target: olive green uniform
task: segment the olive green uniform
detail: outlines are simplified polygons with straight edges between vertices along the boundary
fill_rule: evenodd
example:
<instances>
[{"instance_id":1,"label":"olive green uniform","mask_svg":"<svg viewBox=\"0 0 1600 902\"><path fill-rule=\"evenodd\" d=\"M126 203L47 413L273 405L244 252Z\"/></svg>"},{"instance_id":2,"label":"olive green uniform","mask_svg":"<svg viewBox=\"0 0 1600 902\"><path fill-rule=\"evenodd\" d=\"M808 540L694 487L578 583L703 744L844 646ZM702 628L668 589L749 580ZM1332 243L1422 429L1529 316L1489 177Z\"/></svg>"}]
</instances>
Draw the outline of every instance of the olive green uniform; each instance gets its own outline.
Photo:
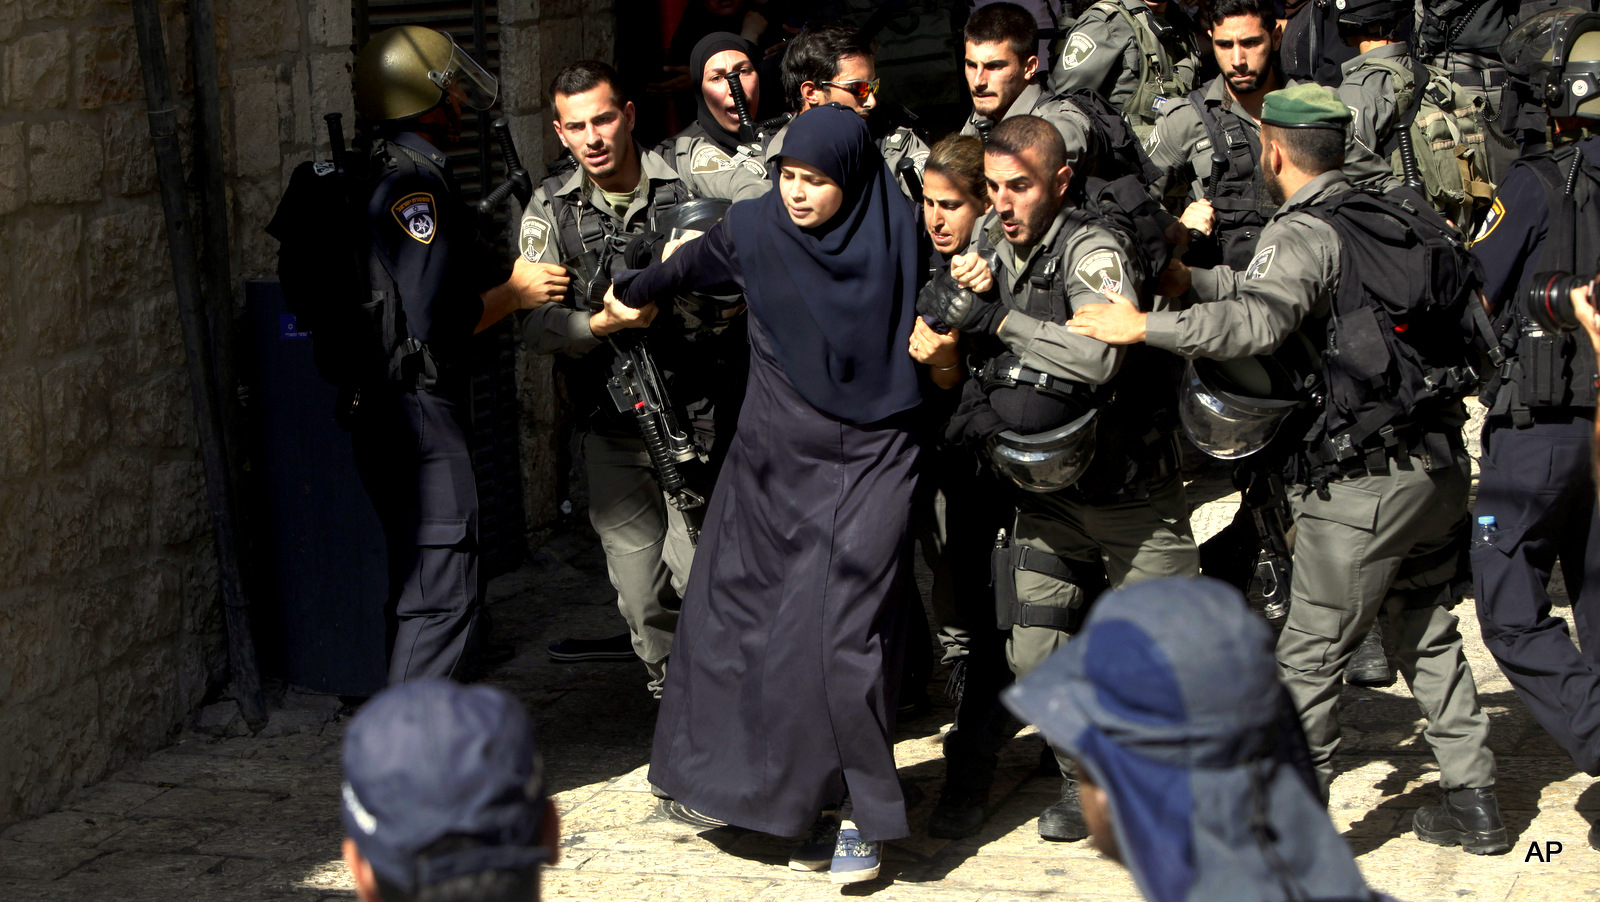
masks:
<instances>
[{"instance_id":1,"label":"olive green uniform","mask_svg":"<svg viewBox=\"0 0 1600 902\"><path fill-rule=\"evenodd\" d=\"M578 410L578 416L590 418L581 444L590 492L589 515L606 555L608 575L617 593L617 605L631 631L634 649L651 673L650 690L659 694L693 554L685 517L665 499L638 430L605 415L591 416L592 410ZM674 192L679 177L658 154L639 147L642 180L627 209L619 214L581 169L575 170L553 193L585 219L601 224L606 235L625 236L649 229L651 213L663 194ZM589 329L590 312L561 304L546 304L530 312L524 322L524 340L535 353L556 353L578 357L610 354ZM536 190L520 224L519 241L522 255L536 262L560 263L581 253L584 248L561 236L551 192L543 184ZM598 404L609 406L598 386L583 386Z\"/></svg>"},{"instance_id":2,"label":"olive green uniform","mask_svg":"<svg viewBox=\"0 0 1600 902\"><path fill-rule=\"evenodd\" d=\"M703 135L678 135L664 143L658 150L694 196L739 201L762 196L770 187L764 161L750 156L741 150L732 154Z\"/></svg>"},{"instance_id":3,"label":"olive green uniform","mask_svg":"<svg viewBox=\"0 0 1600 902\"><path fill-rule=\"evenodd\" d=\"M1048 94L1038 84L1027 87L1013 102L1004 114L1002 120L1024 115L1033 115L1050 122L1061 133L1066 149L1066 163L1076 169L1089 152L1093 127L1087 115L1069 100ZM983 118L975 111L969 115L960 132L961 135L977 137L981 135L978 124Z\"/></svg>"},{"instance_id":4,"label":"olive green uniform","mask_svg":"<svg viewBox=\"0 0 1600 902\"><path fill-rule=\"evenodd\" d=\"M1339 744L1337 709L1343 670L1376 617L1385 616L1385 633L1396 642L1398 666L1428 721L1424 734L1439 761L1443 789L1491 786L1495 781L1495 760L1487 747L1488 721L1479 706L1473 676L1464 656L1456 616L1437 601L1456 572L1453 554L1445 565L1435 563L1465 525L1469 472L1466 453L1458 451L1453 466L1427 472L1428 459L1417 453L1391 461L1388 472L1334 477L1322 494L1303 484L1290 491L1296 530L1289 618L1276 646L1281 675L1296 704L1324 790L1333 777L1331 759ZM1341 171L1318 175L1291 198L1264 229L1256 258L1244 273L1224 268L1193 271L1196 304L1180 312L1151 312L1146 323L1147 343L1187 356L1231 359L1272 351L1308 318L1325 316L1338 289L1340 246L1332 226L1303 209L1352 187Z\"/></svg>"},{"instance_id":5,"label":"olive green uniform","mask_svg":"<svg viewBox=\"0 0 1600 902\"><path fill-rule=\"evenodd\" d=\"M1196 38L1187 19L1168 25L1165 16L1153 12L1143 0L1101 0L1077 17L1049 74L1048 88L1057 95L1076 88L1094 91L1107 98L1141 138L1148 134L1163 109L1179 102L1196 85L1200 62ZM1167 32L1158 35L1157 27Z\"/></svg>"}]
</instances>

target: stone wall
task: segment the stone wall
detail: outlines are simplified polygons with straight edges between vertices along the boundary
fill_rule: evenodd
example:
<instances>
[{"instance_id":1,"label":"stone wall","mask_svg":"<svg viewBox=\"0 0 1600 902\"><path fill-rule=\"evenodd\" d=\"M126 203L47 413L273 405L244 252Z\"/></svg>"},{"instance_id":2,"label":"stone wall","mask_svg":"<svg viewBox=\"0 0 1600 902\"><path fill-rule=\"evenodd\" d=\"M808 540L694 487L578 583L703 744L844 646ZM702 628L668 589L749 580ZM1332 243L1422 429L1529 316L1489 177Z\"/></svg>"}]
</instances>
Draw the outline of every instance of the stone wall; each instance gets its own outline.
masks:
<instances>
[{"instance_id":1,"label":"stone wall","mask_svg":"<svg viewBox=\"0 0 1600 902\"><path fill-rule=\"evenodd\" d=\"M219 680L226 662L205 494L150 142L130 6L89 0L3 0L0 11L0 304L0 824L52 806L64 793L163 743ZM174 68L185 66L187 21L170 5L167 17Z\"/></svg>"},{"instance_id":2,"label":"stone wall","mask_svg":"<svg viewBox=\"0 0 1600 902\"><path fill-rule=\"evenodd\" d=\"M501 50L502 108L509 117L521 159L537 180L543 177L544 165L563 150L552 126L554 115L548 103L547 87L561 67L585 58L612 62L616 28L610 0L501 0L499 12ZM561 428L551 357L518 352L518 390L522 408L521 431L523 456L525 521L536 539L557 519L560 500L557 474Z\"/></svg>"},{"instance_id":3,"label":"stone wall","mask_svg":"<svg viewBox=\"0 0 1600 902\"><path fill-rule=\"evenodd\" d=\"M225 688L227 663L214 556L132 19L128 0L0 0L0 304L0 825L54 806L66 792L160 746L191 717L208 693ZM353 26L350 0L215 0L235 303L241 302L243 280L273 275L276 244L262 231L294 166L327 146L321 114L338 109L353 123L349 76ZM587 55L610 59L611 4L567 0L501 0L503 110L512 117L523 155L537 175L554 151L542 87L561 65ZM521 369L529 527L556 518L554 410L548 360L525 360ZM193 180L187 2L163 0L169 60L178 92L186 169Z\"/></svg>"}]
</instances>

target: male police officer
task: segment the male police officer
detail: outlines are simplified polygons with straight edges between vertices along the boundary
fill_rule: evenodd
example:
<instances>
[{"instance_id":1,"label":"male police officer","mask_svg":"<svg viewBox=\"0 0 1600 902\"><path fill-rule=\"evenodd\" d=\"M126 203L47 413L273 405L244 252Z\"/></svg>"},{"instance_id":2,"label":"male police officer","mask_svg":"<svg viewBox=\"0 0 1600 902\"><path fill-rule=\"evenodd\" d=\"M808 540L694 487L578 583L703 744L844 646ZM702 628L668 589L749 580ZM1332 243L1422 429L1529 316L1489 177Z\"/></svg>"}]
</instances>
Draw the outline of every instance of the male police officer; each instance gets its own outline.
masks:
<instances>
[{"instance_id":1,"label":"male police officer","mask_svg":"<svg viewBox=\"0 0 1600 902\"><path fill-rule=\"evenodd\" d=\"M741 122L734 91L728 86L731 79L737 79L745 95L748 115L754 116L760 101L760 83L749 44L737 35L713 33L698 43L691 64L700 63L700 70L690 73L697 86L698 120L659 146L656 152L667 160L694 196L740 200L762 196L771 186L760 150L759 136L749 147L741 144L739 136Z\"/></svg>"},{"instance_id":2,"label":"male police officer","mask_svg":"<svg viewBox=\"0 0 1600 902\"><path fill-rule=\"evenodd\" d=\"M996 299L952 325L974 337L974 381L966 387L957 420L969 443L982 443L996 469L1025 488L1014 523L1014 545L997 552L997 609L1011 634L1006 652L1014 674L1024 674L1069 639L1100 589L1165 576L1198 575L1198 554L1191 534L1173 438L1151 415L1158 401L1141 377L1166 384L1155 361L1145 358L1126 366L1124 351L1069 332L1064 325L1074 312L1104 302L1105 291L1139 292L1142 275L1127 236L1067 202L1072 173L1057 131L1042 118L1023 116L1004 119L989 136L984 167L995 211L978 236L978 259L992 258ZM1086 835L1070 765L1058 757L1063 776L1062 798L1040 815L1039 835L1050 840L1079 840ZM952 277L965 279L969 265L989 270L966 254L952 262Z\"/></svg>"},{"instance_id":3,"label":"male police officer","mask_svg":"<svg viewBox=\"0 0 1600 902\"><path fill-rule=\"evenodd\" d=\"M1070 32L1049 76L1050 91L1060 94L1077 88L1099 92L1117 108L1141 139L1148 135L1164 107L1179 101L1196 85L1201 64L1196 29L1179 5L1163 0L1100 0L1074 20L1064 15L1059 27Z\"/></svg>"},{"instance_id":4,"label":"male police officer","mask_svg":"<svg viewBox=\"0 0 1600 902\"><path fill-rule=\"evenodd\" d=\"M479 235L476 215L463 202L443 151L459 138L463 103L484 111L493 104L497 83L441 32L410 25L379 33L359 53L354 73L355 102L362 126L373 140L368 164L358 166L353 156L335 162L367 172L366 183L348 185L371 232L357 239L362 286L324 306L357 311L358 326L340 335L333 357L363 363L341 377L341 410L352 436L358 469L386 533L390 579L386 613L390 643L389 681L455 674L478 622L481 594L478 566L478 497L466 437L469 337L519 308L531 308L562 296L567 279L559 268L518 261L506 283L495 285L502 270L492 249ZM329 218L330 201L317 193L348 189L302 182L297 175L268 230L281 241L280 266L287 291L300 288L309 263L325 283L348 268L332 245L348 235L324 236L323 246L315 246L329 223L305 221L310 217ZM316 337L322 343L334 333L330 328ZM330 202L342 212L343 196Z\"/></svg>"},{"instance_id":5,"label":"male police officer","mask_svg":"<svg viewBox=\"0 0 1600 902\"><path fill-rule=\"evenodd\" d=\"M1485 268L1485 296L1496 309L1507 360L1482 394L1490 410L1484 433L1476 517L1488 541L1473 544L1472 557L1478 613L1485 643L1518 693L1540 723L1587 774L1600 775L1600 583L1587 568L1600 557L1600 529L1590 457L1596 402L1597 369L1593 347L1580 335L1534 319L1545 299L1565 290L1551 274L1564 271L1588 281L1600 260L1600 138L1590 137L1600 111L1600 15L1564 16L1521 56L1538 64L1523 73L1545 95L1554 143L1515 162L1471 248ZM1551 616L1547 584L1558 559L1565 574L1583 650L1573 647L1562 619ZM1600 826L1589 834L1591 845L1600 848Z\"/></svg>"},{"instance_id":6,"label":"male police officer","mask_svg":"<svg viewBox=\"0 0 1600 902\"><path fill-rule=\"evenodd\" d=\"M974 109L959 133L978 137L1004 119L1026 115L1038 116L1055 125L1062 137L1068 166L1081 169L1092 146L1093 125L1085 113L1070 101L1048 95L1034 81L1039 65L1036 51L1038 30L1033 16L1014 3L999 2L976 9L964 27L964 69Z\"/></svg>"},{"instance_id":7,"label":"male police officer","mask_svg":"<svg viewBox=\"0 0 1600 902\"><path fill-rule=\"evenodd\" d=\"M1297 528L1289 615L1277 647L1281 676L1295 701L1326 796L1340 734L1336 714L1341 674L1380 608L1395 628L1400 667L1430 722L1424 733L1440 762L1443 805L1420 808L1415 824L1419 837L1485 855L1510 849L1494 796L1495 763L1486 743L1489 723L1480 708L1454 616L1446 606L1454 592L1470 473L1459 431L1465 414L1458 401L1444 400L1429 422L1391 422L1373 433L1383 441L1358 443L1358 453L1327 463L1322 442L1308 443L1292 476L1291 502ZM1192 271L1179 264L1162 289L1181 294L1192 288L1198 303L1183 311L1142 313L1126 302L1078 311L1069 329L1115 343L1142 341L1192 357L1226 360L1273 351L1299 327L1325 325L1341 292L1342 267L1369 250L1344 245L1332 219L1352 188L1339 168L1351 111L1325 88L1308 84L1271 93L1263 103L1262 166L1268 187L1283 204L1260 238L1260 250L1245 274L1226 268ZM1360 333L1352 319L1347 372L1369 364L1374 345L1359 346L1358 335L1383 343L1381 334ZM1417 286L1413 279L1393 278L1398 292ZM1453 240L1442 220L1432 219L1442 240ZM1471 272L1453 273L1469 284Z\"/></svg>"},{"instance_id":8,"label":"male police officer","mask_svg":"<svg viewBox=\"0 0 1600 902\"><path fill-rule=\"evenodd\" d=\"M908 198L920 203L923 171L930 149L910 127L873 116L880 84L874 64L875 49L854 29L839 25L829 25L804 31L790 41L782 59L781 72L787 103L795 116L827 103L838 103L866 118L885 162ZM787 129L787 123L766 142L766 161L770 167L781 153L782 141Z\"/></svg>"},{"instance_id":9,"label":"male police officer","mask_svg":"<svg viewBox=\"0 0 1600 902\"><path fill-rule=\"evenodd\" d=\"M636 310L613 300L597 311L552 304L530 315L524 334L539 353L560 353L574 407L585 429L583 450L590 491L590 518L606 552L608 573L632 636L632 648L651 674L650 690L659 696L680 602L693 554L688 516L665 498L633 414L619 412L606 387L616 352L600 342L623 328L648 328L655 319L655 305ZM682 180L660 156L635 144L632 135L635 108L621 96L617 73L603 62L581 61L559 71L550 88L556 134L580 164L576 171L544 181L520 224L522 256L544 262L570 261L588 252L603 266L620 267L630 243L644 234L666 232L690 195ZM705 433L702 450L710 454L717 419L725 440L740 393L743 321L741 304L686 298L649 331L656 361L669 375L668 393L681 411L695 410L694 425ZM709 496L709 484L694 486L702 497Z\"/></svg>"}]
</instances>

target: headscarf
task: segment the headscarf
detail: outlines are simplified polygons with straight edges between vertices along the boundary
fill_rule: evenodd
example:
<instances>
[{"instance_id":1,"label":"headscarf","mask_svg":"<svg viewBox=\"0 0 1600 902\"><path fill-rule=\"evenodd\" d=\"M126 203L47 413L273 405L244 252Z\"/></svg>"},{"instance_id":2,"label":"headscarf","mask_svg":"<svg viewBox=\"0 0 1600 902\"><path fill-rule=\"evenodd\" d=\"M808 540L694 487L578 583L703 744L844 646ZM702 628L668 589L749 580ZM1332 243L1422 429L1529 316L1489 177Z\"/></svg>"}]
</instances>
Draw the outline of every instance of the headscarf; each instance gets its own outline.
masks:
<instances>
[{"instance_id":1,"label":"headscarf","mask_svg":"<svg viewBox=\"0 0 1600 902\"><path fill-rule=\"evenodd\" d=\"M783 372L807 402L833 417L856 424L872 423L916 406L920 399L914 363L906 350L913 323L918 266L917 226L910 205L895 184L860 115L832 103L797 116L786 135L781 157L813 165L841 186L845 194L839 211L825 224L804 230L791 220L777 186L762 197L732 206L726 221L743 272L749 309L770 341Z\"/></svg>"},{"instance_id":2,"label":"headscarf","mask_svg":"<svg viewBox=\"0 0 1600 902\"><path fill-rule=\"evenodd\" d=\"M1156 902L1278 902L1285 899L1366 900L1374 898L1323 805L1296 712L1277 676L1272 632L1235 589L1214 579L1158 579L1108 593L1097 601L1081 633L1006 692L1006 704L1024 720L1035 723L1050 743L1073 757L1106 793L1121 855L1146 899Z\"/></svg>"},{"instance_id":3,"label":"headscarf","mask_svg":"<svg viewBox=\"0 0 1600 902\"><path fill-rule=\"evenodd\" d=\"M715 118L706 101L703 88L704 70L710 58L723 51L732 50L743 53L754 64L756 57L752 46L740 36L726 32L714 32L705 36L695 45L691 54L689 70L693 81L697 110L697 121L706 136L730 154L736 153L739 145L737 132L728 132ZM756 115L756 111L752 109L751 116Z\"/></svg>"}]
</instances>

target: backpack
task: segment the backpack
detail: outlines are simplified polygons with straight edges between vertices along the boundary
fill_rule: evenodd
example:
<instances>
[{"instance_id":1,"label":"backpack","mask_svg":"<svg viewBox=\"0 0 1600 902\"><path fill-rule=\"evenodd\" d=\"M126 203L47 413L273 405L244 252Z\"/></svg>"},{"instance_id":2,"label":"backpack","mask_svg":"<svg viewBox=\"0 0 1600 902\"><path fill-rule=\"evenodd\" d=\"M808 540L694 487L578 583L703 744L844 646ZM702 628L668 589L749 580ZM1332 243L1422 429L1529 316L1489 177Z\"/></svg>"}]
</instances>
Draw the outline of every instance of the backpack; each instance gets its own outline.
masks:
<instances>
[{"instance_id":1,"label":"backpack","mask_svg":"<svg viewBox=\"0 0 1600 902\"><path fill-rule=\"evenodd\" d=\"M1102 95L1086 89L1076 89L1057 96L1071 102L1083 112L1091 124L1089 156L1094 162L1094 169L1074 179L1074 203L1105 220L1129 238L1144 269L1144 281L1148 283L1164 270L1171 258L1172 246L1166 241L1163 225L1167 218L1159 202L1150 198L1146 187L1159 176L1135 131ZM1142 299L1148 303L1150 292L1147 288Z\"/></svg>"},{"instance_id":2,"label":"backpack","mask_svg":"<svg viewBox=\"0 0 1600 902\"><path fill-rule=\"evenodd\" d=\"M1323 413L1308 437L1311 477L1322 479L1352 466L1381 471L1387 452L1406 440L1448 466L1451 450L1439 424L1478 385L1472 338L1478 333L1474 312L1483 279L1481 266L1456 232L1414 189L1402 188L1383 194L1361 190L1346 191L1307 210L1332 226L1340 241L1340 282L1328 315L1322 374Z\"/></svg>"},{"instance_id":3,"label":"backpack","mask_svg":"<svg viewBox=\"0 0 1600 902\"><path fill-rule=\"evenodd\" d=\"M1140 57L1139 82L1134 94L1125 101L1124 112L1141 140L1153 131L1156 121L1167 104L1181 98L1196 86L1197 66L1191 57L1171 58L1157 33L1157 21L1148 8L1141 8L1137 15L1118 0L1103 0L1090 8L1106 9L1121 17L1134 34ZM1193 38L1182 34L1184 17L1177 10L1167 13L1180 19L1178 26L1165 25L1166 29L1187 46L1193 44Z\"/></svg>"},{"instance_id":4,"label":"backpack","mask_svg":"<svg viewBox=\"0 0 1600 902\"><path fill-rule=\"evenodd\" d=\"M1426 199L1464 232L1468 232L1478 211L1492 202L1495 190L1490 173L1482 116L1483 99L1455 84L1445 71L1412 58L1406 61L1383 59L1368 60L1362 67L1384 70L1392 77L1399 113L1393 132L1376 152L1387 159L1397 176L1407 177L1400 147L1402 131L1408 129Z\"/></svg>"},{"instance_id":5,"label":"backpack","mask_svg":"<svg viewBox=\"0 0 1600 902\"><path fill-rule=\"evenodd\" d=\"M365 211L366 201L390 173L413 178L419 165L409 150L378 140L369 155L351 151L335 154L333 161L306 161L298 165L266 231L279 240L278 272L287 305L301 329L311 332L314 363L321 378L343 389L388 381L431 389L438 371L426 346L410 336L394 277L371 247L371 230Z\"/></svg>"}]
</instances>

